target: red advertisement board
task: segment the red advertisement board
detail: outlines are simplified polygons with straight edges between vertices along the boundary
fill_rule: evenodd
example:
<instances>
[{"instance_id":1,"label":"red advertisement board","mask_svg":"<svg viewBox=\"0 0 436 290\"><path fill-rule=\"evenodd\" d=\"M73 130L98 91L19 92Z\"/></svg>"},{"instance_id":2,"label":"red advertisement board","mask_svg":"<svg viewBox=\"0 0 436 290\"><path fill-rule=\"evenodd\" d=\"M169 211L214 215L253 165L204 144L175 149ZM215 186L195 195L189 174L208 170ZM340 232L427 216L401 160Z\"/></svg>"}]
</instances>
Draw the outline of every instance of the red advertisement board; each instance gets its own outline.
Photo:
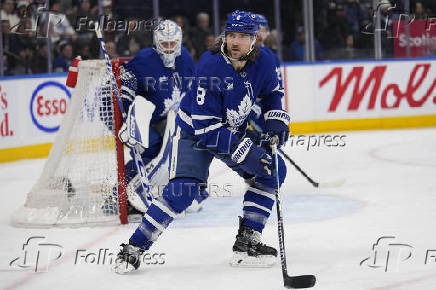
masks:
<instances>
[{"instance_id":1,"label":"red advertisement board","mask_svg":"<svg viewBox=\"0 0 436 290\"><path fill-rule=\"evenodd\" d=\"M409 23L408 21L393 21L394 35L394 55L396 58L407 57L407 44L409 41L411 57L419 57L432 55L436 55L436 24L428 20L414 20ZM408 41L406 29L407 25L410 30L410 38Z\"/></svg>"}]
</instances>

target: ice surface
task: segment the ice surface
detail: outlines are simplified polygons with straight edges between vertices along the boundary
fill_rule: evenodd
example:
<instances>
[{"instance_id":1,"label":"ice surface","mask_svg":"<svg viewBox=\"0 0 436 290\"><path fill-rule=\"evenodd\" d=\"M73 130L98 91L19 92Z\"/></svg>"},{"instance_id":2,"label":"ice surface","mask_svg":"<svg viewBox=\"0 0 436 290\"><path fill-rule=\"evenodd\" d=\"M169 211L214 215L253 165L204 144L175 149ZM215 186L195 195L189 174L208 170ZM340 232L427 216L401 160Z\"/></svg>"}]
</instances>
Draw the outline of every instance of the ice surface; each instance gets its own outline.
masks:
<instances>
[{"instance_id":1,"label":"ice surface","mask_svg":"<svg viewBox=\"0 0 436 290\"><path fill-rule=\"evenodd\" d=\"M327 147L323 145L308 149L304 146L289 145L284 150L315 180L328 181L346 178L346 183L339 188L315 189L296 171L289 165L287 178L282 189L282 202L285 221L285 239L289 274L316 274L319 281L314 289L378 289L436 289L436 129L340 133L345 134L346 147ZM154 246L149 253L166 254L148 262L166 262L162 265L144 265L132 275L119 276L111 272L108 260L91 263L98 251L116 254L121 242L126 242L137 225L85 228L24 229L11 227L9 220L13 212L24 203L26 195L40 174L45 159L0 164L1 201L0 206L0 289L127 289L283 289L280 264L268 269L239 269L228 266L237 226L237 217L241 212L244 183L220 162L212 163L210 184L215 184L214 197L206 201L204 210L175 221ZM264 240L278 247L275 213L264 231ZM52 244L50 253L43 245L25 247L28 260L24 263L23 244L32 236L45 237L45 243ZM39 248L40 255L39 268L37 273L33 267L24 267L32 264ZM373 246L383 236L396 238L383 238L375 248L377 252L376 261ZM61 251L62 256L45 267L48 259L54 260Z\"/></svg>"}]
</instances>

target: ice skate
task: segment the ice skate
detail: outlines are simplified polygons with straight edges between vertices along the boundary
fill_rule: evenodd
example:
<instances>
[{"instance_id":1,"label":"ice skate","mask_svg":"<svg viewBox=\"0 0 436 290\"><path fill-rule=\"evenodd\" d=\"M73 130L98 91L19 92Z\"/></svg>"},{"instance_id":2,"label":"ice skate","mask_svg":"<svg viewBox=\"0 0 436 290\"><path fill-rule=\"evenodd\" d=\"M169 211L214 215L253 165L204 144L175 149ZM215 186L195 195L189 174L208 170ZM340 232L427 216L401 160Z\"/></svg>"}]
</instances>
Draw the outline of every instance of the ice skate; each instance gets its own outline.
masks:
<instances>
[{"instance_id":1,"label":"ice skate","mask_svg":"<svg viewBox=\"0 0 436 290\"><path fill-rule=\"evenodd\" d=\"M230 262L230 265L236 267L270 267L274 265L276 261L277 255L277 250L274 248L266 245L261 242L261 233L254 230L249 227L243 225L243 220L244 219L240 218L240 223L238 233L236 237L236 240L233 246L233 256Z\"/></svg>"},{"instance_id":2,"label":"ice skate","mask_svg":"<svg viewBox=\"0 0 436 290\"><path fill-rule=\"evenodd\" d=\"M140 265L140 258L144 251L144 250L140 248L130 244L121 244L122 248L118 254L115 262L115 266L113 267L113 271L118 274L126 274L133 271L138 269Z\"/></svg>"}]
</instances>

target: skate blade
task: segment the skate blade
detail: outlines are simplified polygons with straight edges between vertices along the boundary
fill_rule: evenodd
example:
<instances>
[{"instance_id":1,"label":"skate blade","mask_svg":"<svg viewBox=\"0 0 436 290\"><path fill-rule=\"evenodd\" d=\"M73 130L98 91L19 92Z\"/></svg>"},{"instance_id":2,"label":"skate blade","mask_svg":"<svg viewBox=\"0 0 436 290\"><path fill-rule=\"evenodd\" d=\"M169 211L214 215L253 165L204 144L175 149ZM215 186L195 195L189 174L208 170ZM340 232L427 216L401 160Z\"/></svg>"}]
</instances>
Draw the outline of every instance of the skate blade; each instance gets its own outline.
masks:
<instances>
[{"instance_id":1,"label":"skate blade","mask_svg":"<svg viewBox=\"0 0 436 290\"><path fill-rule=\"evenodd\" d=\"M115 264L115 266L111 270L117 274L123 275L131 272L136 269L132 266L132 265L126 262L119 262Z\"/></svg>"},{"instance_id":2,"label":"skate blade","mask_svg":"<svg viewBox=\"0 0 436 290\"><path fill-rule=\"evenodd\" d=\"M256 257L252 256L249 256L247 253L243 252L234 252L233 255L232 259L230 260L230 264L232 267L251 268L267 268L271 267L275 265L277 259L275 256L267 255L261 255Z\"/></svg>"},{"instance_id":3,"label":"skate blade","mask_svg":"<svg viewBox=\"0 0 436 290\"><path fill-rule=\"evenodd\" d=\"M186 212L187 214L192 213L196 213L201 211L203 207L201 206L203 205L199 204L195 199L190 206L186 209Z\"/></svg>"}]
</instances>

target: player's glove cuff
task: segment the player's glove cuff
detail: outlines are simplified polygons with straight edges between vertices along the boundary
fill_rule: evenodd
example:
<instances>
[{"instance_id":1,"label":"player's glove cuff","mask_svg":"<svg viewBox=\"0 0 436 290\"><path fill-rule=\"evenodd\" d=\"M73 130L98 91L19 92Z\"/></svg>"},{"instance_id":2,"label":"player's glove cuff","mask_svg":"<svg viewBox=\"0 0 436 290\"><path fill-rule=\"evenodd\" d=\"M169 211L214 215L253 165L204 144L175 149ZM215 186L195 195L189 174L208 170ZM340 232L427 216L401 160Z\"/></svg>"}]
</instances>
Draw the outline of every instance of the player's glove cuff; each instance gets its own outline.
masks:
<instances>
[{"instance_id":1,"label":"player's glove cuff","mask_svg":"<svg viewBox=\"0 0 436 290\"><path fill-rule=\"evenodd\" d=\"M231 156L231 158L234 162L239 164L243 162L247 156L250 151L250 150L253 145L253 141L249 138L247 137L241 140L233 152Z\"/></svg>"},{"instance_id":2,"label":"player's glove cuff","mask_svg":"<svg viewBox=\"0 0 436 290\"><path fill-rule=\"evenodd\" d=\"M290 121L290 117L288 113L286 111L280 110L270 110L264 114L264 117L265 121L272 120L277 120L281 121L287 126L289 126Z\"/></svg>"}]
</instances>

